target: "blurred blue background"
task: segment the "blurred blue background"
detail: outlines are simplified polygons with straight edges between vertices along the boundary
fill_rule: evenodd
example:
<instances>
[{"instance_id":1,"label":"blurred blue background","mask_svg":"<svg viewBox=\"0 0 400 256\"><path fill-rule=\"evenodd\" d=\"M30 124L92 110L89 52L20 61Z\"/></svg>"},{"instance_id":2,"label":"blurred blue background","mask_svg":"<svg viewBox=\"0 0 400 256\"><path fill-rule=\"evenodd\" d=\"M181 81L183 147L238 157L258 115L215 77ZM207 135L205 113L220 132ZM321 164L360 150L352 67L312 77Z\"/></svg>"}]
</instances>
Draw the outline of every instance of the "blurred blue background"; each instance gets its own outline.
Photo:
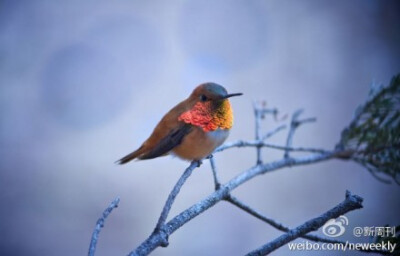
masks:
<instances>
[{"instance_id":1,"label":"blurred blue background","mask_svg":"<svg viewBox=\"0 0 400 256\"><path fill-rule=\"evenodd\" d=\"M363 102L372 82L387 84L392 76L400 71L400 9L398 1L361 0L315 1L159 1L23 1L1 0L0 5L0 200L1 255L86 255L96 219L116 195L121 197L120 207L110 216L101 234L96 255L125 255L151 233L168 193L188 163L172 157L168 157L116 166L114 162L140 145L166 111L189 95L193 88L202 82L211 81L224 85L229 92L243 92L244 96L232 99L235 115L235 125L228 140L254 139L253 100L266 100L269 107L278 107L283 114L290 114L298 108L305 108L304 117L318 117L318 123L304 125L296 133L293 145L332 148L338 141L341 129L350 121L356 106ZM285 169L252 180L234 191L237 196L267 215L289 226L295 226L325 211L342 200L346 189L365 197L365 208L348 214L350 227L392 225L399 224L400 186L380 183L362 168L352 163L336 161ZM154 255L241 255L278 236L281 233L223 201L170 236L170 247L155 250ZM171 212L171 217L212 192L213 184L209 163L195 171L183 188ZM224 182L255 163L255 149L233 149L216 155L221 178ZM264 161L281 158L282 152L263 150ZM269 116L262 124L265 132L281 124ZM344 252L297 252L294 255L344 255ZM286 130L270 141L281 144L285 142ZM286 255L290 252L285 246L274 255ZM361 242L347 232L342 238Z\"/></svg>"}]
</instances>

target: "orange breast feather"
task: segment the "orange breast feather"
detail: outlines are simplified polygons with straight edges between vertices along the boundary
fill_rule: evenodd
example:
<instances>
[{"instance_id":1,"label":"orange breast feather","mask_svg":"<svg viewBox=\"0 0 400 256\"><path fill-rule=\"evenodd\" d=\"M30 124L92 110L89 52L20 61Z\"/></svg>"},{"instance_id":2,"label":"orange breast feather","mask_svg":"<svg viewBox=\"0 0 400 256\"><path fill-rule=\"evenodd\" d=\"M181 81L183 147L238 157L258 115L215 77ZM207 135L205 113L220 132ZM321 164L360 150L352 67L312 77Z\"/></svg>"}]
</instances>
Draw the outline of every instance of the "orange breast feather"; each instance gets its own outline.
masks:
<instances>
[{"instance_id":1,"label":"orange breast feather","mask_svg":"<svg viewBox=\"0 0 400 256\"><path fill-rule=\"evenodd\" d=\"M213 103L209 101L205 102L197 102L194 107L190 110L183 113L179 116L178 120L190 124L201 127L205 132L214 131L219 128L222 129L230 129L233 124L233 113L230 104L229 100L223 100L220 105L216 107L212 105Z\"/></svg>"}]
</instances>

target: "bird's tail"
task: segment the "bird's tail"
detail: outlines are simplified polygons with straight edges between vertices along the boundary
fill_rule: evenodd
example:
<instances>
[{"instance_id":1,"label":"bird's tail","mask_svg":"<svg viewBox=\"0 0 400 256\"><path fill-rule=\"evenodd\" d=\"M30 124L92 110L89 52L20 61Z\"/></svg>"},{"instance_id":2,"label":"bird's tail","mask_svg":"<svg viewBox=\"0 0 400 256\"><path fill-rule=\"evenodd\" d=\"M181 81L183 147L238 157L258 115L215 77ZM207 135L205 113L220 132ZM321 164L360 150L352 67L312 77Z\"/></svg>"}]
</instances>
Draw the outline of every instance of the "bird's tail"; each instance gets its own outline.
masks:
<instances>
[{"instance_id":1,"label":"bird's tail","mask_svg":"<svg viewBox=\"0 0 400 256\"><path fill-rule=\"evenodd\" d=\"M142 149L144 148L140 147L139 149L127 155L120 159L115 162L116 164L120 164L121 165L126 163L134 159L139 157L142 153Z\"/></svg>"}]
</instances>

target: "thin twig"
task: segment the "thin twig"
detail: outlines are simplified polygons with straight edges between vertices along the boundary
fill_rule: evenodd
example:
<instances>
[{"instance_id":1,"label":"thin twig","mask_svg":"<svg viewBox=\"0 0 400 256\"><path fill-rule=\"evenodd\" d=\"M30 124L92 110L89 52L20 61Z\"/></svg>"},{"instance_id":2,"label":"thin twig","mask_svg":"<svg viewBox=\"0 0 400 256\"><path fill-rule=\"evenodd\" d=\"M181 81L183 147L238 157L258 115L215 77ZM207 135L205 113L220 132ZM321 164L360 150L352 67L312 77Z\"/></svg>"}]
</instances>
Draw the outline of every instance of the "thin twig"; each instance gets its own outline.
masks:
<instances>
[{"instance_id":1,"label":"thin twig","mask_svg":"<svg viewBox=\"0 0 400 256\"><path fill-rule=\"evenodd\" d=\"M261 140L264 141L269 138L271 137L280 131L286 129L286 125L285 124L280 126L279 126L273 130L267 133L263 136Z\"/></svg>"},{"instance_id":2,"label":"thin twig","mask_svg":"<svg viewBox=\"0 0 400 256\"><path fill-rule=\"evenodd\" d=\"M286 244L312 231L316 231L328 221L328 220L336 218L348 212L353 210L362 208L362 203L363 199L357 195L353 195L347 190L345 200L330 210L317 217L312 219L282 235L270 242L247 254L247 255L251 256L256 255L266 255Z\"/></svg>"},{"instance_id":3,"label":"thin twig","mask_svg":"<svg viewBox=\"0 0 400 256\"><path fill-rule=\"evenodd\" d=\"M273 114L275 117L275 119L278 113L278 109L276 108L265 108L264 106L260 108L258 108L258 109L261 115L269 114ZM263 104L265 104L264 102Z\"/></svg>"},{"instance_id":4,"label":"thin twig","mask_svg":"<svg viewBox=\"0 0 400 256\"><path fill-rule=\"evenodd\" d=\"M320 153L325 153L330 151L327 150L315 148L295 147L297 148L291 147L281 146L273 144L266 143L262 141L249 141L239 140L237 141L223 144L214 151L214 153L223 151L230 148L237 147L266 147L280 150L291 151L303 152Z\"/></svg>"},{"instance_id":5,"label":"thin twig","mask_svg":"<svg viewBox=\"0 0 400 256\"><path fill-rule=\"evenodd\" d=\"M298 121L299 124L310 123L315 122L318 120L314 117L310 118L303 119Z\"/></svg>"},{"instance_id":6,"label":"thin twig","mask_svg":"<svg viewBox=\"0 0 400 256\"><path fill-rule=\"evenodd\" d=\"M368 170L371 175L379 181L384 183L386 184L390 184L392 183L391 180L389 180L385 178L378 176L377 171L375 170L370 166L366 163L365 164L365 160L357 156L352 156L352 160L353 160L360 165Z\"/></svg>"},{"instance_id":7,"label":"thin twig","mask_svg":"<svg viewBox=\"0 0 400 256\"><path fill-rule=\"evenodd\" d=\"M254 102L253 106L254 110L255 120L255 140L260 140L260 129L261 131L260 124L262 115L256 103ZM256 150L256 163L257 165L262 164L261 153L261 147L257 147Z\"/></svg>"},{"instance_id":8,"label":"thin twig","mask_svg":"<svg viewBox=\"0 0 400 256\"><path fill-rule=\"evenodd\" d=\"M157 223L154 233L162 231L162 228L168 216L170 210L175 199L181 188L187 179L195 168L200 166L201 162L199 161L192 161L190 165L184 172L175 185L173 189L169 195L167 200L164 206L161 214ZM166 238L162 245L167 247L168 243L168 238Z\"/></svg>"},{"instance_id":9,"label":"thin twig","mask_svg":"<svg viewBox=\"0 0 400 256\"><path fill-rule=\"evenodd\" d=\"M88 256L94 256L95 254L97 242L99 238L99 235L101 230L104 226L105 221L114 208L117 208L120 201L119 197L116 197L110 204L103 212L101 217L97 220L95 228L92 234L91 240L88 253Z\"/></svg>"},{"instance_id":10,"label":"thin twig","mask_svg":"<svg viewBox=\"0 0 400 256\"><path fill-rule=\"evenodd\" d=\"M266 103L264 102L263 101L261 106L255 102L253 102L253 106L255 119L255 140L257 141L264 140L269 137L271 136L280 130L284 128L278 127L277 131L274 131L270 133L272 134L267 134L263 137L261 139L261 120L264 119L266 114L273 114L276 120L276 117L278 113L278 109L274 108L270 109L265 107ZM258 165L262 164L261 150L261 146L256 146L256 165Z\"/></svg>"},{"instance_id":11,"label":"thin twig","mask_svg":"<svg viewBox=\"0 0 400 256\"><path fill-rule=\"evenodd\" d=\"M256 210L247 205L235 197L231 195L227 198L227 201L231 203L241 209L253 216L259 219L277 229L284 232L288 232L290 229L280 223L279 223L272 219L267 217ZM337 240L333 240L324 238L314 235L304 235L300 237L316 242L335 243L344 243L344 242Z\"/></svg>"},{"instance_id":12,"label":"thin twig","mask_svg":"<svg viewBox=\"0 0 400 256\"><path fill-rule=\"evenodd\" d=\"M218 177L217 172L215 161L213 155L211 155L209 159L210 161L211 169L213 174L213 178L214 182L215 190L218 190L220 188L221 184Z\"/></svg>"},{"instance_id":13,"label":"thin twig","mask_svg":"<svg viewBox=\"0 0 400 256\"><path fill-rule=\"evenodd\" d=\"M292 145L293 138L295 131L301 124L311 122L315 122L316 120L316 118L309 118L301 120L298 120L299 116L303 113L303 109L299 109L293 113L290 125L289 133L288 133L286 145L287 148L290 148ZM289 158L289 150L285 150L284 157L285 158Z\"/></svg>"},{"instance_id":14,"label":"thin twig","mask_svg":"<svg viewBox=\"0 0 400 256\"><path fill-rule=\"evenodd\" d=\"M295 131L297 127L297 122L296 122L298 118L301 114L303 111L303 109L300 109L296 111L292 114L291 123L290 121L290 126L287 138L286 147L291 147L294 134ZM289 156L289 151L285 150L284 157L284 158L288 158Z\"/></svg>"}]
</instances>

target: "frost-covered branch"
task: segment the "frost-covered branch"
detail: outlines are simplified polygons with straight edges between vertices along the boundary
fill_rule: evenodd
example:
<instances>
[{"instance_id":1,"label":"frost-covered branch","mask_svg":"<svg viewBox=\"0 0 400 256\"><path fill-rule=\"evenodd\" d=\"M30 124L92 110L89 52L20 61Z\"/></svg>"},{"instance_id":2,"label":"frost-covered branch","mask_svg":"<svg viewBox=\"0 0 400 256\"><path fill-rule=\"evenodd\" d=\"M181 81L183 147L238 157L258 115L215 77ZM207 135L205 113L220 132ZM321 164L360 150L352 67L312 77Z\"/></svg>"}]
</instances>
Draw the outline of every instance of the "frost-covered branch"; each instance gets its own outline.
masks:
<instances>
[{"instance_id":1,"label":"frost-covered branch","mask_svg":"<svg viewBox=\"0 0 400 256\"><path fill-rule=\"evenodd\" d=\"M281 131L285 129L286 129L287 126L284 124L285 125L281 125L276 128L273 130L267 133L263 136L261 140L264 141L269 138Z\"/></svg>"},{"instance_id":2,"label":"frost-covered branch","mask_svg":"<svg viewBox=\"0 0 400 256\"><path fill-rule=\"evenodd\" d=\"M316 231L325 224L328 220L336 218L350 211L362 208L362 203L363 199L357 195L353 195L347 190L345 200L330 210L317 217L314 218L295 228L290 230L285 234L282 235L270 242L266 244L247 254L247 255L251 256L260 255L266 255L270 253L284 245L312 231Z\"/></svg>"},{"instance_id":3,"label":"frost-covered branch","mask_svg":"<svg viewBox=\"0 0 400 256\"><path fill-rule=\"evenodd\" d=\"M222 145L215 150L215 154L217 152L225 151L224 150L236 147L265 147L279 150L290 151L304 152L319 153L324 153L329 152L328 150L316 148L296 147L289 147L266 143L262 141L250 141L238 140L238 141L226 143Z\"/></svg>"},{"instance_id":4,"label":"frost-covered branch","mask_svg":"<svg viewBox=\"0 0 400 256\"><path fill-rule=\"evenodd\" d=\"M94 256L95 254L97 242L99 238L99 235L101 230L104 226L105 221L107 218L111 213L114 208L117 208L120 201L119 197L118 197L114 199L110 204L103 212L102 217L100 217L96 223L95 229L94 230L92 234L91 240L89 248L88 256Z\"/></svg>"},{"instance_id":5,"label":"frost-covered branch","mask_svg":"<svg viewBox=\"0 0 400 256\"><path fill-rule=\"evenodd\" d=\"M221 183L218 177L218 175L216 165L214 158L214 157L212 154L209 159L210 161L211 169L213 174L213 178L214 182L215 190L217 190L221 187Z\"/></svg>"},{"instance_id":6,"label":"frost-covered branch","mask_svg":"<svg viewBox=\"0 0 400 256\"><path fill-rule=\"evenodd\" d=\"M163 246L166 238L182 226L197 216L213 206L222 200L226 199L233 190L244 183L257 176L263 174L286 167L292 167L300 165L310 164L327 160L335 157L337 152L328 152L330 153L318 154L314 154L309 156L294 158L288 158L261 165L257 165L243 172L232 179L228 182L220 186L220 188L202 200L180 213L164 225L161 227L162 232L154 232L140 245L128 255L147 255L159 246Z\"/></svg>"},{"instance_id":7,"label":"frost-covered branch","mask_svg":"<svg viewBox=\"0 0 400 256\"><path fill-rule=\"evenodd\" d=\"M282 224L270 218L269 218L262 214L260 212L249 206L242 201L231 195L227 200L228 201L239 208L262 221L283 232L289 232L290 229ZM343 243L342 241L323 238L315 235L302 235L301 237L308 240L316 242L333 243Z\"/></svg>"},{"instance_id":8,"label":"frost-covered branch","mask_svg":"<svg viewBox=\"0 0 400 256\"><path fill-rule=\"evenodd\" d=\"M299 120L299 116L303 113L303 109L298 109L300 110L295 111L292 117L290 125L289 132L287 138L286 147L287 149L285 150L284 157L287 158L289 157L289 152L290 152L289 148L291 148L294 135L295 132L298 127L302 124L310 122L315 122L316 120L316 118L309 118L301 120Z\"/></svg>"},{"instance_id":9,"label":"frost-covered branch","mask_svg":"<svg viewBox=\"0 0 400 256\"><path fill-rule=\"evenodd\" d=\"M278 126L277 130L272 131L271 134L267 134L262 137L264 138L261 138L261 123L262 119L264 119L266 114L271 114L276 118L278 114L278 109L274 108L270 109L271 108L266 108L266 102L262 100L261 104L257 103L258 102L253 102L253 107L255 119L255 140L257 141L264 140L269 137L273 135L283 129L285 129L281 127L280 129ZM262 164L261 150L261 146L256 146L256 163L257 165Z\"/></svg>"},{"instance_id":10,"label":"frost-covered branch","mask_svg":"<svg viewBox=\"0 0 400 256\"><path fill-rule=\"evenodd\" d=\"M154 233L160 233L164 232L163 228L173 203L181 188L187 179L192 173L193 170L201 165L201 161L192 161L190 165L185 171L180 178L169 195L165 204L154 231ZM161 237L165 238L162 242L162 246L168 246L168 236L163 236Z\"/></svg>"}]
</instances>

